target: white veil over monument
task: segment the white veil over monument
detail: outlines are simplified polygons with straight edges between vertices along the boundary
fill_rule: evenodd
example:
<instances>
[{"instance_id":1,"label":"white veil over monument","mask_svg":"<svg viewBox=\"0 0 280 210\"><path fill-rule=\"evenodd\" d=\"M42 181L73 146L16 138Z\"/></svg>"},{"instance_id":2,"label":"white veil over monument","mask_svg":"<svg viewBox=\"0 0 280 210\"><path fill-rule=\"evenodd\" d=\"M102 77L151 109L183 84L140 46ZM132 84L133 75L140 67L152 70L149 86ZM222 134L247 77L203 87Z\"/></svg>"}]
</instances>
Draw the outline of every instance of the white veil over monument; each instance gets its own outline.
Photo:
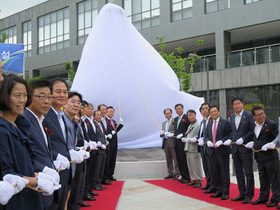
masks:
<instances>
[{"instance_id":1,"label":"white veil over monument","mask_svg":"<svg viewBox=\"0 0 280 210\"><path fill-rule=\"evenodd\" d=\"M157 147L161 146L160 132L162 123L165 119L163 112L164 108L172 108L174 118L176 115L174 108L175 104L180 103L184 105L185 112L189 109L193 109L197 111L197 116L200 117L199 108L204 99L180 91L178 78L174 72L160 55L142 36L127 18L125 12L121 7L109 3L102 8L86 41L76 75L73 82L71 90L76 91L82 94L84 99L93 104L95 108L100 104L112 105L115 109L115 115L114 119L118 122L120 115L124 122L124 126L118 134L119 148L123 148L127 149Z\"/></svg>"}]
</instances>

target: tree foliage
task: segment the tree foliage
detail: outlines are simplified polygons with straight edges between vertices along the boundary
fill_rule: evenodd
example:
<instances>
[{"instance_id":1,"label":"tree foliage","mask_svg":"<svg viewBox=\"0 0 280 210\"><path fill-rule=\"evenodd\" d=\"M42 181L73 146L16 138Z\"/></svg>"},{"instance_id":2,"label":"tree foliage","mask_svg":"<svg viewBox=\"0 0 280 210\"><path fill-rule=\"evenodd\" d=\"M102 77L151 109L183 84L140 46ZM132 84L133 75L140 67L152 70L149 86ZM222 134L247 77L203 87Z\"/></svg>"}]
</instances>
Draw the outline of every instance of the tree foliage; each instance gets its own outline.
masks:
<instances>
[{"instance_id":1,"label":"tree foliage","mask_svg":"<svg viewBox=\"0 0 280 210\"><path fill-rule=\"evenodd\" d=\"M69 61L68 60L65 64L65 68L68 74L68 76L70 80L71 84L70 83L70 87L74 79L76 72L75 72L71 62Z\"/></svg>"},{"instance_id":2,"label":"tree foliage","mask_svg":"<svg viewBox=\"0 0 280 210\"><path fill-rule=\"evenodd\" d=\"M197 47L192 54L187 57L182 58L184 57L181 56L184 49L181 47L175 48L175 52L173 52L169 54L165 53L164 50L166 48L166 44L162 41L167 37L165 36L160 36L162 37L157 37L155 38L159 40L159 45L160 49L159 53L163 58L170 66L173 69L177 76L182 86L183 91L188 92L190 88L191 84L191 74L193 71L195 62L200 58L196 53L198 49L199 45L203 43L203 40L199 40L195 43ZM190 72L186 74L186 71L185 64L188 63L190 68Z\"/></svg>"},{"instance_id":3,"label":"tree foliage","mask_svg":"<svg viewBox=\"0 0 280 210\"><path fill-rule=\"evenodd\" d=\"M39 76L37 77L32 78L28 79L30 78L25 78L26 82L29 83L36 80L43 79L44 77L43 76Z\"/></svg>"}]
</instances>

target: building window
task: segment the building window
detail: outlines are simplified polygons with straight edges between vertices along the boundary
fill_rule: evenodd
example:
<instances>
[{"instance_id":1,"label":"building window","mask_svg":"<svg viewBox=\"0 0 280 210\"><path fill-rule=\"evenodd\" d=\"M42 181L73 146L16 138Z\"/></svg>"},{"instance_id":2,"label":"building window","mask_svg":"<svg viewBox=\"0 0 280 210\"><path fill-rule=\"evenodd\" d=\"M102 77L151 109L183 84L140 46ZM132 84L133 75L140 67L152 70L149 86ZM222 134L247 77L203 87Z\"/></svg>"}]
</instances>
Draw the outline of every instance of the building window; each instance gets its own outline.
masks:
<instances>
[{"instance_id":1,"label":"building window","mask_svg":"<svg viewBox=\"0 0 280 210\"><path fill-rule=\"evenodd\" d=\"M114 0L106 0L106 3L114 3Z\"/></svg>"},{"instance_id":2,"label":"building window","mask_svg":"<svg viewBox=\"0 0 280 210\"><path fill-rule=\"evenodd\" d=\"M216 105L219 106L219 91L217 90L213 90L209 91L209 100L210 106ZM206 102L207 98L207 93L206 91L203 91L199 92L191 92L192 95L199 97L204 97L204 101Z\"/></svg>"},{"instance_id":3,"label":"building window","mask_svg":"<svg viewBox=\"0 0 280 210\"><path fill-rule=\"evenodd\" d=\"M193 12L192 10L193 4L193 0L172 0L172 6L171 4L172 10L172 20L173 22L176 21L189 18L193 16Z\"/></svg>"},{"instance_id":4,"label":"building window","mask_svg":"<svg viewBox=\"0 0 280 210\"><path fill-rule=\"evenodd\" d=\"M206 13L210 13L226 9L230 8L230 0L205 0L206 9Z\"/></svg>"},{"instance_id":5,"label":"building window","mask_svg":"<svg viewBox=\"0 0 280 210\"><path fill-rule=\"evenodd\" d=\"M32 41L31 26L31 21L27 21L22 24L22 36L23 36L22 38L24 46L25 56L26 57L30 57L31 55L32 43L31 39Z\"/></svg>"},{"instance_id":6,"label":"building window","mask_svg":"<svg viewBox=\"0 0 280 210\"><path fill-rule=\"evenodd\" d=\"M261 1L262 0L244 0L244 4L248 4Z\"/></svg>"},{"instance_id":7,"label":"building window","mask_svg":"<svg viewBox=\"0 0 280 210\"><path fill-rule=\"evenodd\" d=\"M5 39L5 43L16 44L17 44L17 33L16 26L15 26L2 30L2 33L6 33L8 36L6 40Z\"/></svg>"},{"instance_id":8,"label":"building window","mask_svg":"<svg viewBox=\"0 0 280 210\"><path fill-rule=\"evenodd\" d=\"M124 0L124 8L126 12L126 14L128 18L134 25L138 30L147 28L155 26L158 26L160 23L160 15L159 0Z\"/></svg>"},{"instance_id":9,"label":"building window","mask_svg":"<svg viewBox=\"0 0 280 210\"><path fill-rule=\"evenodd\" d=\"M39 26L38 38L39 40L39 54L47 53L53 51L54 51L68 47L69 47L69 8L65 8L40 17L38 18Z\"/></svg>"},{"instance_id":10,"label":"building window","mask_svg":"<svg viewBox=\"0 0 280 210\"><path fill-rule=\"evenodd\" d=\"M86 42L85 41L89 33L98 14L98 1L96 0L87 0L80 3L78 3L78 44L82 44Z\"/></svg>"},{"instance_id":11,"label":"building window","mask_svg":"<svg viewBox=\"0 0 280 210\"><path fill-rule=\"evenodd\" d=\"M227 93L227 109L228 117L230 117L230 115L235 112L234 111L231 104L232 100L236 97L239 97L243 99L244 103L244 110L251 112L251 109L255 106L260 106L264 108L266 113L267 118L275 121L278 122L279 113L280 107L280 85L271 85L269 86L251 87L247 88L243 88L233 89L227 90L226 95Z\"/></svg>"}]
</instances>

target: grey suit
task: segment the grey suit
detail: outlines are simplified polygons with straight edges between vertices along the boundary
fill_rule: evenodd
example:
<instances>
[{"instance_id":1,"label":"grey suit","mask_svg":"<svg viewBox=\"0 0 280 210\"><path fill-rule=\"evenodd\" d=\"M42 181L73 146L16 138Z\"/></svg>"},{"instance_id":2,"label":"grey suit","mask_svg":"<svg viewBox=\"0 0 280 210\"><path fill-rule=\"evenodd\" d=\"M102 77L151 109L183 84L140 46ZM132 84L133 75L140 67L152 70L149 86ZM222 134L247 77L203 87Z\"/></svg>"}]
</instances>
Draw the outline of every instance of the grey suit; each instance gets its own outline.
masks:
<instances>
[{"instance_id":1,"label":"grey suit","mask_svg":"<svg viewBox=\"0 0 280 210\"><path fill-rule=\"evenodd\" d=\"M180 174L177 162L175 150L174 146L175 140L173 137L169 137L167 138L163 135L161 135L162 139L162 149L164 149L166 158L167 167L169 176L179 176ZM165 129L167 128L166 126L168 122L168 120L162 123L162 130L165 132L175 133L175 128L174 119L172 118L171 117L168 131Z\"/></svg>"}]
</instances>

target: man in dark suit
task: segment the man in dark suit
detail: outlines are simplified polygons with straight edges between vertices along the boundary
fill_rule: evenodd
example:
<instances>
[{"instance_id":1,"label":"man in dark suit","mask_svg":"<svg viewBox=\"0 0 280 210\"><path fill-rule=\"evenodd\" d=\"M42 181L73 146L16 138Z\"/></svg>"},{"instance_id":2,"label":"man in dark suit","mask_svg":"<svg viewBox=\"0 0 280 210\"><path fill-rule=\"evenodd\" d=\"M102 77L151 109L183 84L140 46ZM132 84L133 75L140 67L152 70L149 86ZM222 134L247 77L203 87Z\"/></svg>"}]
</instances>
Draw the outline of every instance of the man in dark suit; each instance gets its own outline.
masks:
<instances>
[{"instance_id":1,"label":"man in dark suit","mask_svg":"<svg viewBox=\"0 0 280 210\"><path fill-rule=\"evenodd\" d=\"M243 201L244 204L250 203L252 198L254 197L254 185L253 162L253 157L252 150L245 147L241 144L246 144L252 140L253 128L254 124L254 120L251 113L243 110L243 106L244 104L242 98L236 98L232 100L232 105L235 111L235 113L231 115L230 120L232 131L230 139L235 142L232 146L232 156L234 164L238 186L239 192L239 196L230 200L235 201ZM245 175L246 177L246 183L245 180Z\"/></svg>"},{"instance_id":2,"label":"man in dark suit","mask_svg":"<svg viewBox=\"0 0 280 210\"><path fill-rule=\"evenodd\" d=\"M184 113L184 109L182 104L176 104L175 107L176 112L178 115L174 120L175 127L175 131L174 134L177 138L175 141L175 149L177 161L179 168L180 173L182 178L178 181L184 184L191 182L190 178L187 161L186 156L184 149L185 147L185 143L181 141L181 139L185 134L187 131L188 127L190 123L187 117Z\"/></svg>"},{"instance_id":3,"label":"man in dark suit","mask_svg":"<svg viewBox=\"0 0 280 210\"><path fill-rule=\"evenodd\" d=\"M32 89L32 103L24 111L22 115L29 121L30 125L30 129L29 138L33 143L33 151L35 154L33 161L34 169L37 172L41 172L46 173L51 176L55 178L59 184L60 178L54 167L51 147L48 134L42 124L44 117L48 112L50 108L51 102L53 98L51 94L50 84L48 80L44 79L34 81L29 84ZM53 201L53 194L49 196L41 196L44 208L45 210L52 205ZM58 196L57 191L54 196Z\"/></svg>"},{"instance_id":4,"label":"man in dark suit","mask_svg":"<svg viewBox=\"0 0 280 210\"><path fill-rule=\"evenodd\" d=\"M175 127L174 120L172 117L172 110L168 108L164 110L164 114L167 120L162 123L162 130L160 136L161 138L162 136L162 149L164 149L166 159L168 174L164 179L172 179L176 180L180 174L177 162L175 150L174 146L175 142L174 135Z\"/></svg>"},{"instance_id":5,"label":"man in dark suit","mask_svg":"<svg viewBox=\"0 0 280 210\"><path fill-rule=\"evenodd\" d=\"M259 198L255 201L251 203L252 205L265 204L269 199L270 191L270 187L271 189L272 195L270 199L270 203L265 206L269 207L273 207L278 205L279 199L279 172L278 153L276 149L264 151L261 150L264 145L271 142L277 137L278 133L278 127L276 122L267 119L264 111L262 107L256 106L251 111L254 119L256 120L255 125L253 129L253 140L245 145L245 147L250 148L254 148L255 152L255 156L258 166L260 185L260 193Z\"/></svg>"},{"instance_id":6,"label":"man in dark suit","mask_svg":"<svg viewBox=\"0 0 280 210\"><path fill-rule=\"evenodd\" d=\"M209 110L210 106L209 103L203 103L200 108L200 112L203 117L203 119L200 124L200 130L198 135L199 139L198 140L199 150L201 154L202 161L204 172L206 179L207 182L205 186L200 188L200 189L205 190L207 190L203 192L206 194L215 193L214 176L213 172L213 168L210 155L210 149L203 143L206 142L206 130L208 122L210 118L210 115Z\"/></svg>"},{"instance_id":7,"label":"man in dark suit","mask_svg":"<svg viewBox=\"0 0 280 210\"><path fill-rule=\"evenodd\" d=\"M107 107L107 119L108 129L112 135L112 139L108 139L109 143L110 153L109 157L106 157L106 161L108 165L107 171L106 169L105 171L106 175L109 179L111 181L115 181L117 180L113 177L115 169L116 161L118 146L118 138L117 133L123 128L122 119L120 119L120 123L118 124L116 123L114 119L113 120L115 110L114 109L112 106L108 106L110 107Z\"/></svg>"},{"instance_id":8,"label":"man in dark suit","mask_svg":"<svg viewBox=\"0 0 280 210\"><path fill-rule=\"evenodd\" d=\"M230 179L229 168L229 162L230 146L231 140L227 140L230 136L231 132L231 127L229 121L221 118L220 115L219 109L216 105L209 108L211 118L208 123L206 133L206 139L207 145L210 149L211 161L213 165L213 171L215 183L216 190L216 194L209 196L215 198L221 197L222 200L225 200L229 198Z\"/></svg>"},{"instance_id":9,"label":"man in dark suit","mask_svg":"<svg viewBox=\"0 0 280 210\"><path fill-rule=\"evenodd\" d=\"M43 124L47 130L50 137L50 142L53 154L53 160L69 161L71 160L68 147L67 134L65 123L62 117L63 113L60 107L64 106L68 98L68 85L64 80L60 79L54 79L50 81L53 95L52 96L54 97L51 105L52 105L43 122ZM59 190L59 204L51 207L54 209L64 210L69 189L72 179L72 175L71 170L68 168L59 172L60 178L60 182L62 186Z\"/></svg>"}]
</instances>

